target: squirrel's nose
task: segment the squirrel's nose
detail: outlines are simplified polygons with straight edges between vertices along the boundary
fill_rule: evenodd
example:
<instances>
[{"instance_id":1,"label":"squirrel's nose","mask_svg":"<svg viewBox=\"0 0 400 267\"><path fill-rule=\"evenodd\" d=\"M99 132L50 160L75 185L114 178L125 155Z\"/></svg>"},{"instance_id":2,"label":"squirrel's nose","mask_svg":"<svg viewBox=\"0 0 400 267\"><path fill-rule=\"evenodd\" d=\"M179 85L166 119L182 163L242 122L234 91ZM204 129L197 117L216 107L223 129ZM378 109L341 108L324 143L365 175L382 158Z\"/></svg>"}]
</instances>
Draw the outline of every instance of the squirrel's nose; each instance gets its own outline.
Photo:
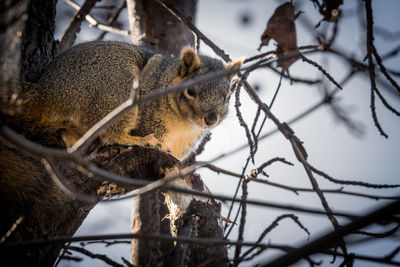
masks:
<instances>
[{"instance_id":1,"label":"squirrel's nose","mask_svg":"<svg viewBox=\"0 0 400 267\"><path fill-rule=\"evenodd\" d=\"M217 122L218 118L218 114L215 112L210 112L204 119L206 124L208 125L206 126L212 126Z\"/></svg>"}]
</instances>

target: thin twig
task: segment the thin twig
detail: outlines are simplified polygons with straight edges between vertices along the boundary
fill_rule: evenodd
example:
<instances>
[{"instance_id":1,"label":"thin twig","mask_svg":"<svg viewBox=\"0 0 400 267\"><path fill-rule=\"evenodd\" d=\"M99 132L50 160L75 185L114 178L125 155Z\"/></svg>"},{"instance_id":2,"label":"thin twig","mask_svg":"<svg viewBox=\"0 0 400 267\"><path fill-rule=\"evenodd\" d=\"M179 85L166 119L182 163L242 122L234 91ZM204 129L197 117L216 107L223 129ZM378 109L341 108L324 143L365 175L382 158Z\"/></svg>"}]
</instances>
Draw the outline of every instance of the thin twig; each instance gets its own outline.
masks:
<instances>
[{"instance_id":1,"label":"thin twig","mask_svg":"<svg viewBox=\"0 0 400 267\"><path fill-rule=\"evenodd\" d=\"M385 107L390 111L396 115L400 117L400 112L398 111L387 102L386 100L377 88L374 89L375 91L378 95L378 96L381 100Z\"/></svg>"},{"instance_id":2,"label":"thin twig","mask_svg":"<svg viewBox=\"0 0 400 267\"><path fill-rule=\"evenodd\" d=\"M64 255L68 253L67 247L68 248L70 246L71 242L68 242L63 246L61 255L59 255L55 264L54 263L54 267L57 267L61 261L61 260L65 259L69 260L69 258L65 258L67 257L71 257L69 256ZM80 260L83 260L81 257ZM70 259L72 260L73 260L75 259Z\"/></svg>"},{"instance_id":3,"label":"thin twig","mask_svg":"<svg viewBox=\"0 0 400 267\"><path fill-rule=\"evenodd\" d=\"M98 0L86 0L82 6L76 14L70 23L67 29L63 34L60 39L58 45L58 51L61 52L72 46L76 38L77 34L80 30L81 24L85 18L90 12L91 10L95 5Z\"/></svg>"},{"instance_id":4,"label":"thin twig","mask_svg":"<svg viewBox=\"0 0 400 267\"><path fill-rule=\"evenodd\" d=\"M80 244L81 246L85 246L91 244L105 244L105 247L107 247L118 244L128 244L132 243L129 241L125 241L115 240L111 241L103 240L97 240L95 241L81 242Z\"/></svg>"},{"instance_id":5,"label":"thin twig","mask_svg":"<svg viewBox=\"0 0 400 267\"><path fill-rule=\"evenodd\" d=\"M125 7L126 9L126 1L124 0L122 0L119 7L116 9L114 11L108 18L106 22L106 24L109 26L113 26L111 25L115 24L115 23L119 16L121 12ZM101 40L104 38L108 31L106 31L104 30L99 36L97 39L97 40ZM129 30L128 33L129 34L130 34Z\"/></svg>"},{"instance_id":6,"label":"thin twig","mask_svg":"<svg viewBox=\"0 0 400 267\"><path fill-rule=\"evenodd\" d=\"M314 61L310 60L312 59L307 58L302 54L300 54L302 58L302 60L310 64L315 67L336 86L341 89L342 89L341 85L326 71L323 67Z\"/></svg>"},{"instance_id":7,"label":"thin twig","mask_svg":"<svg viewBox=\"0 0 400 267\"><path fill-rule=\"evenodd\" d=\"M137 267L135 265L131 264L128 260L123 257L121 257L121 259L125 264L126 266L131 267Z\"/></svg>"},{"instance_id":8,"label":"thin twig","mask_svg":"<svg viewBox=\"0 0 400 267\"><path fill-rule=\"evenodd\" d=\"M290 76L286 74L280 70L277 69L270 65L266 66L266 67L272 70L272 71L280 76L283 75L283 78L288 79L293 82L302 83L309 85L313 85L321 83L323 81L320 79L314 80L301 78L297 77Z\"/></svg>"},{"instance_id":9,"label":"thin twig","mask_svg":"<svg viewBox=\"0 0 400 267\"><path fill-rule=\"evenodd\" d=\"M84 258L76 257L67 255L63 255L59 257L60 262L62 260L68 260L77 262L81 262L83 259Z\"/></svg>"},{"instance_id":10,"label":"thin twig","mask_svg":"<svg viewBox=\"0 0 400 267\"><path fill-rule=\"evenodd\" d=\"M380 189L383 188L395 188L400 187L400 184L373 184L359 181L341 180L336 179L321 171L310 165L311 170L315 173L334 183L338 184L351 185L360 186L370 188Z\"/></svg>"},{"instance_id":11,"label":"thin twig","mask_svg":"<svg viewBox=\"0 0 400 267\"><path fill-rule=\"evenodd\" d=\"M397 231L400 227L400 224L398 225L392 229L383 233L374 233L363 231L357 231L356 234L359 234L368 236L376 238L384 238L392 235L397 232Z\"/></svg>"},{"instance_id":12,"label":"thin twig","mask_svg":"<svg viewBox=\"0 0 400 267\"><path fill-rule=\"evenodd\" d=\"M256 153L258 149L258 142L257 137L255 131L256 126L259 119L261 112L261 110L258 106L253 122L251 129L252 139L253 137L254 143L254 153Z\"/></svg>"},{"instance_id":13,"label":"thin twig","mask_svg":"<svg viewBox=\"0 0 400 267\"><path fill-rule=\"evenodd\" d=\"M46 160L44 157L41 161L49 175L52 179L56 186L67 195L73 198L90 203L97 203L100 199L98 197L86 194L82 192L75 190L63 177L60 172L51 158L47 158Z\"/></svg>"},{"instance_id":14,"label":"thin twig","mask_svg":"<svg viewBox=\"0 0 400 267\"><path fill-rule=\"evenodd\" d=\"M381 55L381 60L383 61L389 58L391 58L397 55L400 51L400 45L399 45L393 49L382 56Z\"/></svg>"},{"instance_id":15,"label":"thin twig","mask_svg":"<svg viewBox=\"0 0 400 267\"><path fill-rule=\"evenodd\" d=\"M70 250L76 251L89 257L93 259L98 259L103 261L106 263L111 266L118 267L124 267L124 266L114 261L108 257L104 254L96 254L82 247L70 246L67 248Z\"/></svg>"},{"instance_id":16,"label":"thin twig","mask_svg":"<svg viewBox=\"0 0 400 267\"><path fill-rule=\"evenodd\" d=\"M244 203L241 207L241 216L239 228L238 238L237 240L239 244L236 247L234 257L234 266L238 266L240 262L241 247L240 242L242 242L244 233L245 226L247 214L247 205ZM248 180L244 179L242 183L242 200L245 201L247 200L248 192L248 188L247 186Z\"/></svg>"},{"instance_id":17,"label":"thin twig","mask_svg":"<svg viewBox=\"0 0 400 267\"><path fill-rule=\"evenodd\" d=\"M286 218L292 219L298 226L306 232L308 236L307 240L309 239L310 235L310 234L309 230L305 227L303 225L299 220L299 218L293 214L284 214L277 217L261 234L257 240L256 244L262 243L261 242L265 237L271 231L278 226L278 222ZM241 255L241 259L243 259L248 255L255 249L256 249L256 246L249 248L246 252ZM259 249L261 250L260 253L263 249Z\"/></svg>"},{"instance_id":18,"label":"thin twig","mask_svg":"<svg viewBox=\"0 0 400 267\"><path fill-rule=\"evenodd\" d=\"M129 36L130 34L130 32L126 30L122 30L105 24L100 23L92 16L88 14L88 15L85 16L86 21L88 21L92 26L104 31L102 34L105 34L105 32L110 32L118 34L124 36ZM70 6L77 10L80 10L81 7L75 2L72 0L64 0L64 2L68 3ZM125 7L120 7L119 12L121 12L121 10ZM117 15L119 14L118 12Z\"/></svg>"},{"instance_id":19,"label":"thin twig","mask_svg":"<svg viewBox=\"0 0 400 267\"><path fill-rule=\"evenodd\" d=\"M239 121L240 126L244 128L248 142L249 147L250 151L250 156L252 160L253 164L254 162L254 145L253 141L251 137L250 131L247 124L244 120L240 110L241 103L240 100L241 82L241 78L237 80L233 86L234 86L235 94L235 108L237 117Z\"/></svg>"},{"instance_id":20,"label":"thin twig","mask_svg":"<svg viewBox=\"0 0 400 267\"><path fill-rule=\"evenodd\" d=\"M394 258L400 251L400 246L399 246L396 248L391 252L387 255L383 257L383 259L388 260L390 260Z\"/></svg>"},{"instance_id":21,"label":"thin twig","mask_svg":"<svg viewBox=\"0 0 400 267\"><path fill-rule=\"evenodd\" d=\"M373 20L372 9L370 0L364 0L366 12L367 20L367 50L368 68L370 81L371 85L371 89L370 104L372 116L374 123L380 134L386 138L389 136L385 133L380 124L377 117L375 105L375 91L377 91L376 83L375 78L375 66L372 59L373 51L373 46L374 46L373 42L374 38L373 33Z\"/></svg>"},{"instance_id":22,"label":"thin twig","mask_svg":"<svg viewBox=\"0 0 400 267\"><path fill-rule=\"evenodd\" d=\"M384 66L381 58L377 51L375 46L373 46L372 49L372 51L377 62L381 70L381 71L390 83L391 83L394 88L396 88L399 93L400 93L400 87L397 83L390 75L387 71L385 66Z\"/></svg>"},{"instance_id":23,"label":"thin twig","mask_svg":"<svg viewBox=\"0 0 400 267\"><path fill-rule=\"evenodd\" d=\"M20 216L5 234L1 237L0 242L0 244L6 241L16 229L20 223L24 220L24 216Z\"/></svg>"}]
</instances>

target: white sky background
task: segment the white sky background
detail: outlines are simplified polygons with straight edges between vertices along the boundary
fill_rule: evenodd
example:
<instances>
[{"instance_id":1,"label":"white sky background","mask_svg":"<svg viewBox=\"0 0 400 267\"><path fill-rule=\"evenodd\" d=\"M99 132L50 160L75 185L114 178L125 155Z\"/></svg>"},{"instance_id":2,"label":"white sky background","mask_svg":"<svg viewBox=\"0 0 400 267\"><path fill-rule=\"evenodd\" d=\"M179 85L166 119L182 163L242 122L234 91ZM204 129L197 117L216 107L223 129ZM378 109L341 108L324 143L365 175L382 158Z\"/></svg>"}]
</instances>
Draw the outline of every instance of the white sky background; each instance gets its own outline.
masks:
<instances>
[{"instance_id":1,"label":"white sky background","mask_svg":"<svg viewBox=\"0 0 400 267\"><path fill-rule=\"evenodd\" d=\"M291 126L305 146L310 164L338 179L358 180L373 183L399 183L400 133L400 119L384 108L377 96L376 102L378 118L389 139L380 136L372 121L370 107L370 89L369 78L363 74L358 74L339 92L340 104L352 119L363 125L364 132L363 136L352 135L345 126L337 121L328 107L324 107ZM284 1L240 0L223 1L202 0L198 2L196 24L199 29L234 59L256 55L261 36L272 13ZM310 182L303 168L296 158L289 142L279 133L260 142L254 165L250 164L245 174L277 155L295 163L294 168L277 162L266 169L270 181L294 186L311 188ZM113 233L130 233L131 199L118 202L100 204L90 213L76 235L89 235ZM304 85L284 80L271 112L282 122L287 121L322 99L322 85L314 86ZM340 21L337 38L333 46L360 60L365 56L365 34L354 11L358 8L358 1L345 1L344 14L352 13ZM231 99L230 113L225 121L213 131L212 139L198 160L209 160L222 153L226 153L247 142L244 130L239 125ZM298 196L291 192L261 184L249 183L249 198L322 209L321 203L315 193L302 193ZM292 212L252 206L248 206L245 234L245 241L256 240L260 234L278 215ZM362 214L386 202L335 194L324 194L333 210ZM399 32L398 14L400 1L396 0L373 1L374 23L392 32ZM299 245L307 241L307 236L292 220L285 219L263 241L278 244ZM296 22L298 45L316 44L314 37L315 30L308 31L302 22L306 17L314 26L322 17L309 1L295 1L294 5L304 12ZM259 97L268 104L279 82L279 76L268 69L260 69L250 74L249 83L260 86ZM237 179L203 169L198 171L212 192L232 195L237 185ZM385 255L400 243L398 233L397 238L373 242L369 245L349 247L350 252L379 256ZM348 72L347 64L334 56L323 55L307 56L319 63L339 82ZM311 232L311 240L333 228L327 217L296 213L300 220ZM96 253L104 253L118 262L122 256L129 259L130 245L117 245L106 248L102 245L91 245L86 247ZM240 173L249 151L246 149L216 162L217 166ZM290 75L311 79L321 78L321 73L311 66L300 60L290 67ZM241 109L246 122L251 126L257 107L242 90ZM399 38L390 42L375 35L375 42L378 52L382 55L399 45ZM346 185L345 190L374 194L399 195L399 190L370 190ZM86 259L80 263L62 261L61 266L106 266L102 261ZM99 35L97 29L87 29L80 34L79 42L91 40ZM271 251L242 266L250 266L277 256L281 252ZM381 90L393 106L400 110L400 97ZM384 62L387 67L399 71L399 56ZM321 188L340 188L315 175ZM250 22L246 25L239 23L242 13L250 14ZM330 265L331 257L325 257L322 266L338 266L341 259ZM325 22L317 30L330 33L330 25ZM378 265L357 260L355 266L376 266ZM201 52L212 55L212 50L202 43ZM263 134L274 128L271 121L267 121ZM331 90L335 86L324 77L324 85ZM261 49L262 53L274 49L273 40L269 46ZM238 227L234 227L229 239L236 239ZM222 214L226 215L229 208L228 202L222 206ZM57 29L59 35L68 24L64 24ZM114 35L108 34L106 39L121 39ZM300 261L295 266L307 266L306 262ZM70 8L60 1L59 8ZM338 218L342 224L348 221ZM320 254L312 257L320 260Z\"/></svg>"}]
</instances>

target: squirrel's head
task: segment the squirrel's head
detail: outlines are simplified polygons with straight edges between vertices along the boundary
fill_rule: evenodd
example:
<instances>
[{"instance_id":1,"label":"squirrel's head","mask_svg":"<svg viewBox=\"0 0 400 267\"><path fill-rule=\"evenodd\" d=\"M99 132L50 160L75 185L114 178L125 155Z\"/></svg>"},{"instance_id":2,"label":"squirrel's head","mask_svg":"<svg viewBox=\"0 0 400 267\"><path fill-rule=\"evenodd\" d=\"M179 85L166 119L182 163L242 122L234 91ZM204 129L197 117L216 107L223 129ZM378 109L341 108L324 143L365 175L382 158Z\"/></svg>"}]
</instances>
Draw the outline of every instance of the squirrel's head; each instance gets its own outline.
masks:
<instances>
[{"instance_id":1,"label":"squirrel's head","mask_svg":"<svg viewBox=\"0 0 400 267\"><path fill-rule=\"evenodd\" d=\"M230 86L230 81L234 74L228 77L224 77L219 79L200 83L186 89L177 96L179 99L177 107L179 113L191 123L202 128L211 128L217 125L226 117L228 108L229 100L232 93ZM185 47L181 53L177 80L183 81L199 76L217 71L235 69L239 69L242 64L242 60L231 63L224 67L220 60L206 56L198 56L192 47Z\"/></svg>"}]
</instances>

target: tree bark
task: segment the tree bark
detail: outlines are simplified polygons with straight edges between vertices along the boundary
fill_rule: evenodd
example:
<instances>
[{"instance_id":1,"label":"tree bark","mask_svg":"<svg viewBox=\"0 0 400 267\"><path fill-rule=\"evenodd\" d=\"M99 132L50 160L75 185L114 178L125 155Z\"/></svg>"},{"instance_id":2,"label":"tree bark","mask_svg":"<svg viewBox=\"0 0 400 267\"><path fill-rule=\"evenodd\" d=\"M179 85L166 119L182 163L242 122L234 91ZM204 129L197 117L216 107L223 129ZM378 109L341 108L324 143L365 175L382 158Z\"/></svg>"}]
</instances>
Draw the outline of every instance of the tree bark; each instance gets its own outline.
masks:
<instances>
[{"instance_id":1,"label":"tree bark","mask_svg":"<svg viewBox=\"0 0 400 267\"><path fill-rule=\"evenodd\" d=\"M158 232L165 234L186 235L190 234L194 237L206 237L223 238L223 230L220 224L220 210L218 205L210 199L198 198L203 201L195 201L192 196L172 192L168 192L163 195L159 193L159 198L146 196L134 196L134 206L132 216L132 233L148 231L144 226L151 225L151 231ZM191 30L174 16L164 7L156 1L139 0L135 1L127 0L128 12L129 12L131 32L135 34L132 38L133 43L144 43L178 56L182 48L187 45L195 46L195 37ZM172 242L151 241L144 239L132 239L132 247L131 264L142 266L160 265L162 260L163 266L196 266L204 262L209 266L228 266L226 247L222 246L211 247L207 248L199 246L188 246L184 244L176 244L174 248ZM173 6L193 22L195 16L196 1L172 0L163 1ZM196 190L209 192L198 175L190 175L181 179L175 180L173 184ZM160 218L169 218L163 220L160 225L156 221ZM158 204L153 203L159 199L166 200ZM193 221L193 217L201 218L200 222ZM165 223L170 220L170 225ZM206 202L214 203L208 205Z\"/></svg>"},{"instance_id":2,"label":"tree bark","mask_svg":"<svg viewBox=\"0 0 400 267\"><path fill-rule=\"evenodd\" d=\"M20 78L23 80L33 82L39 78L45 68L53 59L56 54L56 43L54 39L55 24L56 6L57 0L51 0L47 1L39 0L31 0L27 12L27 16L25 26L21 37Z\"/></svg>"},{"instance_id":3,"label":"tree bark","mask_svg":"<svg viewBox=\"0 0 400 267\"><path fill-rule=\"evenodd\" d=\"M146 0L127 0L128 12L129 12L131 32L133 33L132 39L133 43L142 43L153 46L157 48L178 56L182 48L186 45L194 46L195 42L195 36L188 28L167 10L157 2L153 0L150 1ZM188 18L192 21L194 21L197 1L193 0L164 0L166 1L161 1L172 5Z\"/></svg>"}]
</instances>

